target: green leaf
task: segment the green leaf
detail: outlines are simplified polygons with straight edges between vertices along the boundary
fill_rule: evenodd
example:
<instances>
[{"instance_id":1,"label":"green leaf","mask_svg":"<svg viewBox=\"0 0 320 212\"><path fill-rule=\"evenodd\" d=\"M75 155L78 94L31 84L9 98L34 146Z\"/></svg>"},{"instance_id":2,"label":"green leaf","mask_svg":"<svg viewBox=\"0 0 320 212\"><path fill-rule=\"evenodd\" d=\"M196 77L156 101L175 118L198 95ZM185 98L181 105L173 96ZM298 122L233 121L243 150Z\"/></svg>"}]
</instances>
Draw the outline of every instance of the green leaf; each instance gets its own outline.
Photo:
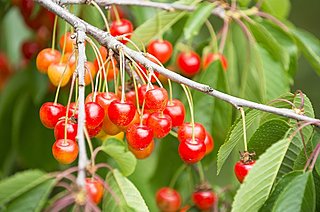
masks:
<instances>
[{"instance_id":1,"label":"green leaf","mask_svg":"<svg viewBox=\"0 0 320 212\"><path fill-rule=\"evenodd\" d=\"M319 173L315 170L313 170L313 174L315 187L316 195L316 211L320 211L320 177Z\"/></svg>"},{"instance_id":2,"label":"green leaf","mask_svg":"<svg viewBox=\"0 0 320 212\"><path fill-rule=\"evenodd\" d=\"M195 11L190 15L186 23L184 30L184 36L186 40L190 40L199 33L199 31L205 22L211 14L211 13L215 6L214 4L206 2L200 4L199 5Z\"/></svg>"},{"instance_id":3,"label":"green leaf","mask_svg":"<svg viewBox=\"0 0 320 212\"><path fill-rule=\"evenodd\" d=\"M277 174L290 142L288 139L283 139L274 144L263 154L259 158L246 177L243 183L234 198L234 201L232 205L232 212L254 212L258 210L264 203L267 199L271 191L272 186L276 178Z\"/></svg>"},{"instance_id":4,"label":"green leaf","mask_svg":"<svg viewBox=\"0 0 320 212\"><path fill-rule=\"evenodd\" d=\"M250 140L248 144L248 148L250 151L254 151L258 157L263 153L274 143L282 139L288 130L289 129L289 125L284 121L280 119L273 119L271 120L266 122L259 127L253 135Z\"/></svg>"},{"instance_id":5,"label":"green leaf","mask_svg":"<svg viewBox=\"0 0 320 212\"><path fill-rule=\"evenodd\" d=\"M56 182L55 179L49 179L31 190L24 193L20 196L9 203L6 209L6 211L31 211L38 212L42 211L42 210L49 195Z\"/></svg>"},{"instance_id":6,"label":"green leaf","mask_svg":"<svg viewBox=\"0 0 320 212\"><path fill-rule=\"evenodd\" d=\"M291 31L295 37L299 47L302 51L307 60L310 62L313 67L317 72L320 76L320 41L313 35L305 30L293 28Z\"/></svg>"},{"instance_id":7,"label":"green leaf","mask_svg":"<svg viewBox=\"0 0 320 212\"><path fill-rule=\"evenodd\" d=\"M218 153L217 166L217 174L219 174L224 163L227 159L236 145L241 141L243 141L243 130L242 119L240 118L235 121L229 132L229 136L228 136L226 141L225 142L220 148ZM256 110L249 110L251 111L247 112L246 119L246 125L247 129L255 126L254 124L258 117L260 113L260 111Z\"/></svg>"},{"instance_id":8,"label":"green leaf","mask_svg":"<svg viewBox=\"0 0 320 212\"><path fill-rule=\"evenodd\" d=\"M115 196L112 196L109 192L105 195L103 203L103 211L113 212L124 211L122 212L132 211L147 212L149 211L147 206L140 193L134 185L125 177L117 170L115 169L107 177L106 181L110 187L110 189L114 192Z\"/></svg>"},{"instance_id":9,"label":"green leaf","mask_svg":"<svg viewBox=\"0 0 320 212\"><path fill-rule=\"evenodd\" d=\"M277 200L274 205L273 211L278 212L288 211L293 212L308 212L315 211L315 186L313 181L312 172L306 172L296 177L290 182L279 196Z\"/></svg>"},{"instance_id":10,"label":"green leaf","mask_svg":"<svg viewBox=\"0 0 320 212\"><path fill-rule=\"evenodd\" d=\"M21 172L14 175L13 176L1 181L0 184L0 205L3 205L27 191L35 187L40 184L49 179L49 176L45 173L39 170L29 170L27 171Z\"/></svg>"},{"instance_id":11,"label":"green leaf","mask_svg":"<svg viewBox=\"0 0 320 212\"><path fill-rule=\"evenodd\" d=\"M263 2L261 6L262 10L270 14L279 18L286 18L289 14L291 7L290 0L266 0L268 1L263 1Z\"/></svg>"},{"instance_id":12,"label":"green leaf","mask_svg":"<svg viewBox=\"0 0 320 212\"><path fill-rule=\"evenodd\" d=\"M126 176L130 175L134 172L137 161L134 155L126 148L126 144L122 141L114 138L110 138L105 141L104 142L102 146L102 150L106 153L116 161L122 173Z\"/></svg>"}]
</instances>

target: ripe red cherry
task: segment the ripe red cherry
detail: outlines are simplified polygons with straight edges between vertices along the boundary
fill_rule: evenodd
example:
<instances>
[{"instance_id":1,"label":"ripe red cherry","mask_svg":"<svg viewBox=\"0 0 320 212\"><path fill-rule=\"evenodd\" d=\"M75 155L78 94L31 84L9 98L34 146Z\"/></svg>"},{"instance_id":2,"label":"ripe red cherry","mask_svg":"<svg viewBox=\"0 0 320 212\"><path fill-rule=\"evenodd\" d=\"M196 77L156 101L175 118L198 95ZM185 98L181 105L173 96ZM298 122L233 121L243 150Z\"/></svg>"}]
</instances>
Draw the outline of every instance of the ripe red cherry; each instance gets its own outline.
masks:
<instances>
[{"instance_id":1,"label":"ripe red cherry","mask_svg":"<svg viewBox=\"0 0 320 212\"><path fill-rule=\"evenodd\" d=\"M101 93L97 94L96 98L96 102L104 109L105 113L106 116L108 114L108 110L109 106L110 105L112 101L117 100L119 99L115 93L109 92L107 93Z\"/></svg>"},{"instance_id":2,"label":"ripe red cherry","mask_svg":"<svg viewBox=\"0 0 320 212\"><path fill-rule=\"evenodd\" d=\"M167 187L164 187L157 191L156 196L156 202L159 209L164 212L174 212L179 210L181 203L181 197L179 193L175 190L171 188Z\"/></svg>"},{"instance_id":3,"label":"ripe red cherry","mask_svg":"<svg viewBox=\"0 0 320 212\"><path fill-rule=\"evenodd\" d=\"M177 64L181 71L181 73L187 76L191 77L193 76L200 71L200 65L201 63L200 56L196 53L192 51L188 51L190 52L181 52L178 56L177 60Z\"/></svg>"},{"instance_id":4,"label":"ripe red cherry","mask_svg":"<svg viewBox=\"0 0 320 212\"><path fill-rule=\"evenodd\" d=\"M86 178L86 185L85 185L88 197L94 202L94 203L99 204L103 196L104 191L104 187L103 184L99 181L95 179L91 178Z\"/></svg>"},{"instance_id":5,"label":"ripe red cherry","mask_svg":"<svg viewBox=\"0 0 320 212\"><path fill-rule=\"evenodd\" d=\"M185 115L185 109L184 105L181 101L177 99L173 99L172 101L168 101L168 102L164 111L164 114L166 114L170 116L172 120L172 127L175 127L180 126L184 123Z\"/></svg>"},{"instance_id":6,"label":"ripe red cherry","mask_svg":"<svg viewBox=\"0 0 320 212\"><path fill-rule=\"evenodd\" d=\"M98 127L103 121L105 114L103 108L97 103L93 102L89 102L85 104L86 123L87 128L93 128L91 129Z\"/></svg>"},{"instance_id":7,"label":"ripe red cherry","mask_svg":"<svg viewBox=\"0 0 320 212\"><path fill-rule=\"evenodd\" d=\"M128 142L128 145L134 149L141 150L147 147L152 141L153 137L153 133L151 128L145 125L135 124L134 124L129 127L128 128L126 132L126 138Z\"/></svg>"},{"instance_id":8,"label":"ripe red cherry","mask_svg":"<svg viewBox=\"0 0 320 212\"><path fill-rule=\"evenodd\" d=\"M170 59L173 50L172 45L169 41L160 39L158 40L154 40L150 42L147 48L147 52L151 54L157 58L161 63L165 63Z\"/></svg>"},{"instance_id":9,"label":"ripe red cherry","mask_svg":"<svg viewBox=\"0 0 320 212\"><path fill-rule=\"evenodd\" d=\"M77 158L78 154L78 146L76 142L72 140L68 139L58 139L60 140L56 140L52 147L52 152L54 157L59 163L64 164L69 164L73 162Z\"/></svg>"},{"instance_id":10,"label":"ripe red cherry","mask_svg":"<svg viewBox=\"0 0 320 212\"><path fill-rule=\"evenodd\" d=\"M27 60L31 59L39 52L40 48L40 44L36 42L31 40L32 41L25 41L22 45L22 51L24 58L29 59Z\"/></svg>"},{"instance_id":11,"label":"ripe red cherry","mask_svg":"<svg viewBox=\"0 0 320 212\"><path fill-rule=\"evenodd\" d=\"M149 126L153 131L153 136L156 138L162 138L166 136L170 131L172 127L172 121L170 116L159 112L151 113L147 120L147 126Z\"/></svg>"},{"instance_id":12,"label":"ripe red cherry","mask_svg":"<svg viewBox=\"0 0 320 212\"><path fill-rule=\"evenodd\" d=\"M58 121L56 125L55 126L54 131L54 135L57 141L59 139L64 139L65 137L65 119L61 119L63 120ZM77 124L69 120L67 122L67 127L66 137L67 139L76 140L77 132Z\"/></svg>"},{"instance_id":13,"label":"ripe red cherry","mask_svg":"<svg viewBox=\"0 0 320 212\"><path fill-rule=\"evenodd\" d=\"M255 161L250 161L245 163L240 160L241 161L239 161L235 164L234 171L237 178L240 183L242 183L244 179L255 163Z\"/></svg>"},{"instance_id":14,"label":"ripe red cherry","mask_svg":"<svg viewBox=\"0 0 320 212\"><path fill-rule=\"evenodd\" d=\"M203 69L207 69L209 65L213 62L217 60L220 60L222 67L226 72L228 65L226 58L222 54L218 53L209 53L204 56L203 65Z\"/></svg>"},{"instance_id":15,"label":"ripe red cherry","mask_svg":"<svg viewBox=\"0 0 320 212\"><path fill-rule=\"evenodd\" d=\"M108 115L106 115L103 122L103 126L102 127L104 132L109 135L115 135L121 132L121 129L110 120Z\"/></svg>"},{"instance_id":16,"label":"ripe red cherry","mask_svg":"<svg viewBox=\"0 0 320 212\"><path fill-rule=\"evenodd\" d=\"M130 123L133 119L135 115L136 111L136 109L134 105L130 102L122 102L118 100L113 100L109 106L108 111L108 115L111 121L118 126L119 126L123 127L129 125Z\"/></svg>"},{"instance_id":17,"label":"ripe red cherry","mask_svg":"<svg viewBox=\"0 0 320 212\"><path fill-rule=\"evenodd\" d=\"M165 108L167 104L168 100L168 95L167 91L163 88L154 88L152 89L147 91L145 95L145 108L151 111L163 111Z\"/></svg>"},{"instance_id":18,"label":"ripe red cherry","mask_svg":"<svg viewBox=\"0 0 320 212\"><path fill-rule=\"evenodd\" d=\"M189 138L192 138L192 124L190 123L184 123L180 128L179 126L178 133L178 139L180 142L184 141ZM204 142L206 135L206 131L202 124L198 123L194 123L194 132L195 138L199 139L200 141Z\"/></svg>"},{"instance_id":19,"label":"ripe red cherry","mask_svg":"<svg viewBox=\"0 0 320 212\"><path fill-rule=\"evenodd\" d=\"M73 39L71 38L71 34L70 32L66 32L66 33L62 35L59 41L59 43L61 51L63 50L64 42L66 42L65 48L65 52L72 52L75 44L75 39Z\"/></svg>"},{"instance_id":20,"label":"ripe red cherry","mask_svg":"<svg viewBox=\"0 0 320 212\"><path fill-rule=\"evenodd\" d=\"M39 112L40 118L41 121L44 126L50 129L53 129L59 120L59 118L60 118L66 115L66 108L62 105L58 103L49 102L45 102L41 107Z\"/></svg>"},{"instance_id":21,"label":"ripe red cherry","mask_svg":"<svg viewBox=\"0 0 320 212\"><path fill-rule=\"evenodd\" d=\"M145 76L148 76L149 71L146 70L148 69L144 68L146 67L140 64L138 64L142 71L143 71L142 75L144 79L144 80L148 81L148 78ZM155 77L159 78L159 74L158 72L154 72L154 74L151 78L151 83L155 83L157 81ZM158 64L158 63L155 59L147 57L148 59L156 64Z\"/></svg>"},{"instance_id":22,"label":"ripe red cherry","mask_svg":"<svg viewBox=\"0 0 320 212\"><path fill-rule=\"evenodd\" d=\"M74 118L78 118L78 111L77 104L75 102L71 102L69 106L68 114L68 118L69 117L73 116Z\"/></svg>"},{"instance_id":23,"label":"ripe red cherry","mask_svg":"<svg viewBox=\"0 0 320 212\"><path fill-rule=\"evenodd\" d=\"M192 199L197 208L198 208L201 210L210 210L216 202L217 198L214 192L210 189L211 190L201 190L193 192L192 197Z\"/></svg>"},{"instance_id":24,"label":"ripe red cherry","mask_svg":"<svg viewBox=\"0 0 320 212\"><path fill-rule=\"evenodd\" d=\"M60 52L56 50L52 50L51 48L46 48L39 52L36 59L36 65L38 70L42 73L47 73L48 67L53 63L59 63L59 61L61 56Z\"/></svg>"},{"instance_id":25,"label":"ripe red cherry","mask_svg":"<svg viewBox=\"0 0 320 212\"><path fill-rule=\"evenodd\" d=\"M143 85L138 88L138 94L139 104L141 107L145 98L145 95L148 89L148 85ZM158 86L154 86L153 88L159 88ZM153 89L149 87L149 91L151 89Z\"/></svg>"},{"instance_id":26,"label":"ripe red cherry","mask_svg":"<svg viewBox=\"0 0 320 212\"><path fill-rule=\"evenodd\" d=\"M145 148L141 150L138 150L133 148L129 145L128 144L128 149L134 154L137 159L144 159L150 156L153 151L154 147L154 140L152 140L150 144Z\"/></svg>"},{"instance_id":27,"label":"ripe red cherry","mask_svg":"<svg viewBox=\"0 0 320 212\"><path fill-rule=\"evenodd\" d=\"M187 139L179 144L178 151L181 158L184 162L188 164L192 164L197 162L201 160L205 155L206 149L204 142L196 138L193 141L192 138L187 138Z\"/></svg>"},{"instance_id":28,"label":"ripe red cherry","mask_svg":"<svg viewBox=\"0 0 320 212\"><path fill-rule=\"evenodd\" d=\"M131 22L129 20L125 19L121 19L112 22L110 28L110 32L112 36L117 36L127 34L129 35L124 36L129 39L131 36L130 32L131 34L133 31L133 26ZM121 40L121 42L124 44L128 42L125 40Z\"/></svg>"},{"instance_id":29,"label":"ripe red cherry","mask_svg":"<svg viewBox=\"0 0 320 212\"><path fill-rule=\"evenodd\" d=\"M206 155L212 152L214 147L214 141L211 135L206 131L206 136L204 141L206 148Z\"/></svg>"},{"instance_id":30,"label":"ripe red cherry","mask_svg":"<svg viewBox=\"0 0 320 212\"><path fill-rule=\"evenodd\" d=\"M102 129L103 125L103 121L100 125L94 128L88 128L87 131L89 135L90 138L94 137L99 134Z\"/></svg>"}]
</instances>

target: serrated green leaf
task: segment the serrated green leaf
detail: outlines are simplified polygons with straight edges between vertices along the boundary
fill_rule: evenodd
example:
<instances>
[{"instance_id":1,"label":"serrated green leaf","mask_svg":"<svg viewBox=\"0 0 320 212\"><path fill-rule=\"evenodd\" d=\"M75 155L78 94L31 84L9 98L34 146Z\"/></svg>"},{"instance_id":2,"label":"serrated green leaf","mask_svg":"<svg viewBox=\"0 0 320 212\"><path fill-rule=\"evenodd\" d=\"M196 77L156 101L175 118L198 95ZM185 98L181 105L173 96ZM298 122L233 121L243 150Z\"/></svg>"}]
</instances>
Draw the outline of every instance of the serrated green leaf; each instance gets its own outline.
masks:
<instances>
[{"instance_id":1,"label":"serrated green leaf","mask_svg":"<svg viewBox=\"0 0 320 212\"><path fill-rule=\"evenodd\" d=\"M109 192L105 195L103 203L103 211L109 212L113 212L113 211L117 212L121 211L126 212L130 211L141 212L147 212L149 211L147 206L140 193L134 185L115 168L107 177L106 181L110 187L110 189L114 192L115 196L112 196Z\"/></svg>"},{"instance_id":2,"label":"serrated green leaf","mask_svg":"<svg viewBox=\"0 0 320 212\"><path fill-rule=\"evenodd\" d=\"M218 153L217 164L217 173L218 175L224 163L227 159L236 145L241 141L243 141L243 127L241 118L240 118L236 120L234 124L231 128L229 132L229 136L228 136L226 141L225 142L220 148ZM257 119L260 113L260 111L256 110L252 110L247 113L246 118L246 125L247 129L251 127L251 126L255 127L253 124Z\"/></svg>"},{"instance_id":3,"label":"serrated green leaf","mask_svg":"<svg viewBox=\"0 0 320 212\"><path fill-rule=\"evenodd\" d=\"M215 6L214 4L206 2L200 4L199 5L195 11L190 15L185 25L184 32L184 36L186 40L190 40L199 33L199 31L207 19L210 15Z\"/></svg>"},{"instance_id":4,"label":"serrated green leaf","mask_svg":"<svg viewBox=\"0 0 320 212\"><path fill-rule=\"evenodd\" d=\"M259 158L246 177L243 183L234 198L234 201L232 205L232 212L253 212L258 211L267 199L271 191L272 186L275 180L282 161L284 157L290 142L288 139L283 139L274 144L263 154Z\"/></svg>"},{"instance_id":5,"label":"serrated green leaf","mask_svg":"<svg viewBox=\"0 0 320 212\"><path fill-rule=\"evenodd\" d=\"M250 140L248 144L248 148L250 151L254 151L258 157L263 153L273 144L278 141L282 139L288 130L289 129L289 125L284 121L280 119L273 119L271 120L266 122L259 127L253 135Z\"/></svg>"},{"instance_id":6,"label":"serrated green leaf","mask_svg":"<svg viewBox=\"0 0 320 212\"><path fill-rule=\"evenodd\" d=\"M127 149L125 143L122 141L114 138L110 138L105 141L101 147L104 152L114 159L117 163L122 173L126 176L132 174L135 169L135 168L137 161L134 155Z\"/></svg>"},{"instance_id":7,"label":"serrated green leaf","mask_svg":"<svg viewBox=\"0 0 320 212\"><path fill-rule=\"evenodd\" d=\"M274 207L272 211L277 212L289 211L292 212L310 212L315 211L315 188L312 175L312 172L306 172L296 177L290 182L279 196L276 202L275 201Z\"/></svg>"}]
</instances>

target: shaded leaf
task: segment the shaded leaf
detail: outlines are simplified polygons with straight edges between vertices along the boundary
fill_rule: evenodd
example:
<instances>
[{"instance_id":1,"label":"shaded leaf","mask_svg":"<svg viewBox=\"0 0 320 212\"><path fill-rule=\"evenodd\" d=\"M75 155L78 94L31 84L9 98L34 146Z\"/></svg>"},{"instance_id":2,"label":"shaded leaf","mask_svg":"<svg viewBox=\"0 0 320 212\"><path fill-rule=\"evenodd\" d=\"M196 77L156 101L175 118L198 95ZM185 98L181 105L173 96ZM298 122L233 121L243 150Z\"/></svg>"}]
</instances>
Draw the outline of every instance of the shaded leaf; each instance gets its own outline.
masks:
<instances>
[{"instance_id":1,"label":"shaded leaf","mask_svg":"<svg viewBox=\"0 0 320 212\"><path fill-rule=\"evenodd\" d=\"M291 7L290 0L280 0L282 1L276 0L269 0L267 1L263 1L262 5L261 6L262 10L265 11L270 14L279 18L286 18L289 14Z\"/></svg>"}]
</instances>

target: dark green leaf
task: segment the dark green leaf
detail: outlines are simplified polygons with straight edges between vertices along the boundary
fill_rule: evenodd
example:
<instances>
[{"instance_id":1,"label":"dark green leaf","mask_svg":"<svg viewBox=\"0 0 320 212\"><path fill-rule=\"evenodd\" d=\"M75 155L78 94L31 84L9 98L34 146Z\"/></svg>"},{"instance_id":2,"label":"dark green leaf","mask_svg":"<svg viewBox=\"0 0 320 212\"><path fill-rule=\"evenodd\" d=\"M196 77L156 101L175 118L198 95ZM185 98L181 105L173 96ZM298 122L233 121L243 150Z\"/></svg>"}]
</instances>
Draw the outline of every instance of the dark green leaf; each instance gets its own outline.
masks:
<instances>
[{"instance_id":1,"label":"dark green leaf","mask_svg":"<svg viewBox=\"0 0 320 212\"><path fill-rule=\"evenodd\" d=\"M313 175L315 187L316 197L316 211L320 211L320 177L319 173L315 170L313 170Z\"/></svg>"}]
</instances>

